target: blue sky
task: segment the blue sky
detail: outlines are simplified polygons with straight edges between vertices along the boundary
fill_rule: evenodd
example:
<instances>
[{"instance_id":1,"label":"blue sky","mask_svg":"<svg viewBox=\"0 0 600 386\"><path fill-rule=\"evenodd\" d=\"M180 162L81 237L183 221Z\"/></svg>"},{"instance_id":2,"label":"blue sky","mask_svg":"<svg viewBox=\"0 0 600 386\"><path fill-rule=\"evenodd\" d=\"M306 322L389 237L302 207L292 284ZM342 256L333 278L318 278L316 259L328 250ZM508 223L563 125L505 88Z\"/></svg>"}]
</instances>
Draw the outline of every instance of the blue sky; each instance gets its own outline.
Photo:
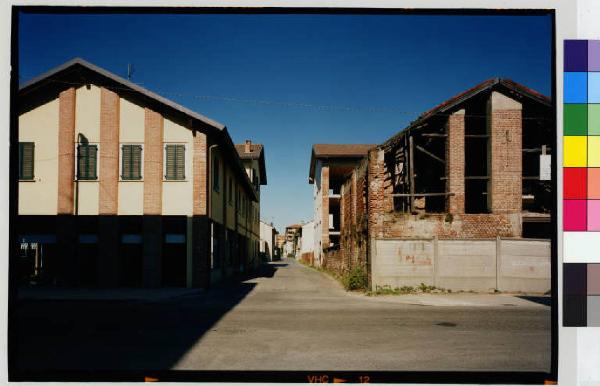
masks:
<instances>
[{"instance_id":1,"label":"blue sky","mask_svg":"<svg viewBox=\"0 0 600 386\"><path fill-rule=\"evenodd\" d=\"M261 217L268 222L273 221L281 232L287 224L313 219L312 185L307 184L311 146L315 143L380 143L403 128L423 111L488 78L507 77L549 95L551 90L551 16L359 15L46 15L21 14L19 29L19 78L23 82L74 57L80 57L121 76L126 77L128 62L135 68L132 81L226 125L235 143L241 143L246 139L265 144L268 186L263 187Z\"/></svg>"}]
</instances>

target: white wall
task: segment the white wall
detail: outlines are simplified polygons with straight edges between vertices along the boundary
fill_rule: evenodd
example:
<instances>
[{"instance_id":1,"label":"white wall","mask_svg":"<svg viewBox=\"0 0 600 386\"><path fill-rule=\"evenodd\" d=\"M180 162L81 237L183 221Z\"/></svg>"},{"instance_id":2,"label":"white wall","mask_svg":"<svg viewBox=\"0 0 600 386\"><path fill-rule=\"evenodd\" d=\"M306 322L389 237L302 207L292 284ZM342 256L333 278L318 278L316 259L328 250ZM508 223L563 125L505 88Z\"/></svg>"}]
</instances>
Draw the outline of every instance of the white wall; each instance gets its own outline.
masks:
<instances>
[{"instance_id":1,"label":"white wall","mask_svg":"<svg viewBox=\"0 0 600 386\"><path fill-rule=\"evenodd\" d=\"M266 252L268 258L271 262L273 258L273 235L274 227L264 222L260 221L260 252Z\"/></svg>"},{"instance_id":2,"label":"white wall","mask_svg":"<svg viewBox=\"0 0 600 386\"><path fill-rule=\"evenodd\" d=\"M314 220L303 225L302 230L301 243L301 247L300 252L301 254L305 253L314 252L315 240L314 242L315 234L315 225Z\"/></svg>"}]
</instances>

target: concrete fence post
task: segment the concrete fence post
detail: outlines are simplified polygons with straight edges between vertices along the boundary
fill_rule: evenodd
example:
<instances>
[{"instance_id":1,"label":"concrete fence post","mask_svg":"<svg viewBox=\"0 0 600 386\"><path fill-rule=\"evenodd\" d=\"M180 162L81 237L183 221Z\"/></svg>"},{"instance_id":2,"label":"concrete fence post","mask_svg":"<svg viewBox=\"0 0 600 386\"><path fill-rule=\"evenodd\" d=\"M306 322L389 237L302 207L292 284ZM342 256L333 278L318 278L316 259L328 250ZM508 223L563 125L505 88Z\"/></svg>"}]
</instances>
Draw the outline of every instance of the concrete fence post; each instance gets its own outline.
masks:
<instances>
[{"instance_id":1,"label":"concrete fence post","mask_svg":"<svg viewBox=\"0 0 600 386\"><path fill-rule=\"evenodd\" d=\"M433 255L432 259L433 273L433 286L437 286L437 267L439 250L438 247L438 237L434 235L433 242Z\"/></svg>"},{"instance_id":2,"label":"concrete fence post","mask_svg":"<svg viewBox=\"0 0 600 386\"><path fill-rule=\"evenodd\" d=\"M501 271L500 272L501 266L502 250L501 246L502 242L501 238L498 235L496 238L496 286L495 290L500 290L499 285L499 284L500 279L499 278Z\"/></svg>"}]
</instances>

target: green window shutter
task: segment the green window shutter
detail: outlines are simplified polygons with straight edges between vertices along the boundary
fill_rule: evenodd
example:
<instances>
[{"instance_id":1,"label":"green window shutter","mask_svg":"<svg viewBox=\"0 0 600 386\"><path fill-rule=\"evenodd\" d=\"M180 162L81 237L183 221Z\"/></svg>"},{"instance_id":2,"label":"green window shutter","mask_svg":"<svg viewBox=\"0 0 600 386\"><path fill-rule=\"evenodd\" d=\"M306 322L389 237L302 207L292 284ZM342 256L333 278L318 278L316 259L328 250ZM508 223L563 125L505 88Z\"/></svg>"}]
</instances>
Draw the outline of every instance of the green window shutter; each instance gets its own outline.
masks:
<instances>
[{"instance_id":1,"label":"green window shutter","mask_svg":"<svg viewBox=\"0 0 600 386\"><path fill-rule=\"evenodd\" d=\"M142 162L142 146L140 145L132 145L132 160L131 164L132 172L132 179L139 180L142 178L141 170Z\"/></svg>"},{"instance_id":2,"label":"green window shutter","mask_svg":"<svg viewBox=\"0 0 600 386\"><path fill-rule=\"evenodd\" d=\"M175 175L177 180L184 180L185 178L185 146L183 145L176 145L176 166Z\"/></svg>"},{"instance_id":3,"label":"green window shutter","mask_svg":"<svg viewBox=\"0 0 600 386\"><path fill-rule=\"evenodd\" d=\"M89 155L88 160L88 175L89 179L97 179L97 173L96 175L97 165L97 145L88 145L88 149Z\"/></svg>"},{"instance_id":4,"label":"green window shutter","mask_svg":"<svg viewBox=\"0 0 600 386\"><path fill-rule=\"evenodd\" d=\"M79 144L77 148L77 178L84 180L93 180L97 179L97 175L96 171L97 167L97 145Z\"/></svg>"},{"instance_id":5,"label":"green window shutter","mask_svg":"<svg viewBox=\"0 0 600 386\"><path fill-rule=\"evenodd\" d=\"M122 179L127 180L141 180L141 155L142 149L141 145L122 145Z\"/></svg>"},{"instance_id":6,"label":"green window shutter","mask_svg":"<svg viewBox=\"0 0 600 386\"><path fill-rule=\"evenodd\" d=\"M77 148L77 179L84 179L86 175L87 153L87 147L84 145L79 144Z\"/></svg>"},{"instance_id":7,"label":"green window shutter","mask_svg":"<svg viewBox=\"0 0 600 386\"><path fill-rule=\"evenodd\" d=\"M166 146L166 167L165 178L168 180L185 180L185 145L179 144L171 144Z\"/></svg>"},{"instance_id":8,"label":"green window shutter","mask_svg":"<svg viewBox=\"0 0 600 386\"><path fill-rule=\"evenodd\" d=\"M166 173L165 178L168 180L174 180L175 178L175 170L176 150L175 145L166 145Z\"/></svg>"},{"instance_id":9,"label":"green window shutter","mask_svg":"<svg viewBox=\"0 0 600 386\"><path fill-rule=\"evenodd\" d=\"M121 178L125 180L133 179L132 178L132 170L131 166L132 150L132 146L130 145L122 145L122 174Z\"/></svg>"},{"instance_id":10,"label":"green window shutter","mask_svg":"<svg viewBox=\"0 0 600 386\"><path fill-rule=\"evenodd\" d=\"M23 142L19 144L19 179L24 180L34 180L34 142Z\"/></svg>"}]
</instances>

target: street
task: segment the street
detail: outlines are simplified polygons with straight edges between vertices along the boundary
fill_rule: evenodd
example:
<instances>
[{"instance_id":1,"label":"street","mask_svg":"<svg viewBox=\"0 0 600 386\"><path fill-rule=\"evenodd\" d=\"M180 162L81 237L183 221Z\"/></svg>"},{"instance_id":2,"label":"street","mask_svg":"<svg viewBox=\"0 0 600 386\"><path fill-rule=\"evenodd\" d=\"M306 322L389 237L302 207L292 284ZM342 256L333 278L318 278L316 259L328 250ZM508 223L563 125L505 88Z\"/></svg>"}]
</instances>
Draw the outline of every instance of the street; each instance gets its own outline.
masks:
<instances>
[{"instance_id":1,"label":"street","mask_svg":"<svg viewBox=\"0 0 600 386\"><path fill-rule=\"evenodd\" d=\"M83 301L61 300L24 302L16 311L17 337L17 369L26 371L53 370L128 370L136 369L217 370L312 370L481 371L549 371L551 346L550 337L551 316L549 307L539 302L502 295L484 295L494 299L492 304L429 305L425 302L402 300L403 296L370 297L345 292L340 284L325 274L288 259L265 265L259 274L240 283L217 286L206 292L152 301ZM461 295L444 295L452 301Z\"/></svg>"}]
</instances>

